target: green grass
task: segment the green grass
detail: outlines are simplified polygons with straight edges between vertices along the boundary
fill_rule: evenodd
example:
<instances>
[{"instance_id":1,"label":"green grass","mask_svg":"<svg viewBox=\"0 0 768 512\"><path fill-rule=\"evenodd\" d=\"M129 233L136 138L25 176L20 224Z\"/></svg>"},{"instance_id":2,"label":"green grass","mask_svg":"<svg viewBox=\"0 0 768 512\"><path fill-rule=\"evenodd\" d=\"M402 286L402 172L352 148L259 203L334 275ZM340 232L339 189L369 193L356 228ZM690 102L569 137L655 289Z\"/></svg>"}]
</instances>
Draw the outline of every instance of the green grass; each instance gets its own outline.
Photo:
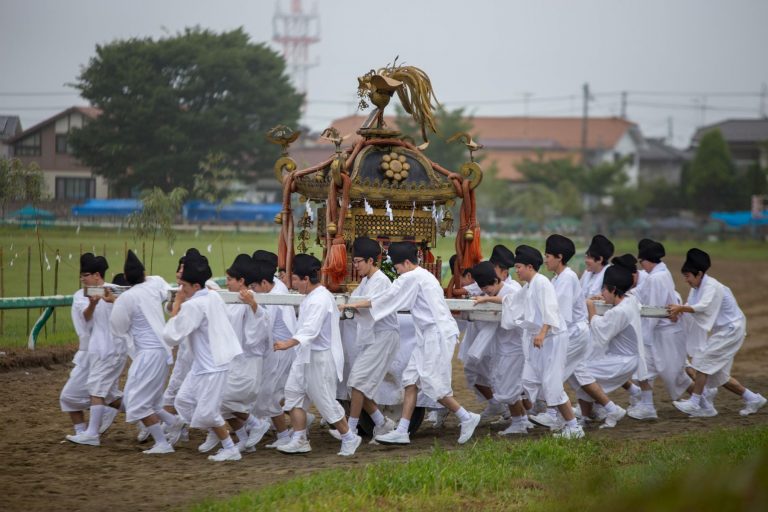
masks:
<instances>
[{"instance_id":1,"label":"green grass","mask_svg":"<svg viewBox=\"0 0 768 512\"><path fill-rule=\"evenodd\" d=\"M129 230L65 227L41 228L40 233L43 249L40 255L35 230L0 224L0 246L3 251L2 279L4 296L24 296L28 295L53 294L55 287L55 266L57 249L60 256L57 292L68 295L78 288L78 260L80 251L106 255L110 265L108 277L122 271L123 254L127 248L134 249L145 262L148 271L172 281L179 255L189 247L196 247L208 257L215 275L222 276L234 257L241 252L251 253L258 248L277 251L277 225L270 232L250 233L202 231L180 231L172 249L165 239L156 240L153 253L150 240L144 243L134 240ZM665 241L668 254L682 256L691 246L696 245L711 253L714 259L744 260L751 261L766 259L766 244L761 242L731 240L722 242L705 242ZM25 346L27 333L27 311L6 311L3 315L3 329L0 335L0 346ZM55 334L52 320L48 323L39 344L75 343L68 308L58 308ZM544 239L486 239L482 240L483 254L488 257L494 244L503 243L512 247L524 243L543 249ZM455 250L452 236L439 240L434 252L446 262ZM582 254L588 241L576 239L578 253L571 264L577 272L584 268ZM632 240L616 240L617 253L635 252L636 242ZM34 322L40 310L32 310L30 314L30 324ZM323 253L321 247L310 247L319 258ZM27 267L27 251L29 247L31 268Z\"/></svg>"},{"instance_id":2,"label":"green grass","mask_svg":"<svg viewBox=\"0 0 768 512\"><path fill-rule=\"evenodd\" d=\"M190 508L195 512L213 512L259 510L304 510L321 511L352 510L417 510L421 511L470 510L694 510L706 511L747 509L743 506L752 498L752 510L765 510L768 504L768 427L756 427L749 429L730 429L701 434L683 435L656 440L589 440L570 442L547 438L514 442L485 438L463 449L448 451L435 447L430 454L413 458L406 462L382 461L354 470L328 470L267 487L255 492L246 492L225 501L206 501Z\"/></svg>"}]
</instances>

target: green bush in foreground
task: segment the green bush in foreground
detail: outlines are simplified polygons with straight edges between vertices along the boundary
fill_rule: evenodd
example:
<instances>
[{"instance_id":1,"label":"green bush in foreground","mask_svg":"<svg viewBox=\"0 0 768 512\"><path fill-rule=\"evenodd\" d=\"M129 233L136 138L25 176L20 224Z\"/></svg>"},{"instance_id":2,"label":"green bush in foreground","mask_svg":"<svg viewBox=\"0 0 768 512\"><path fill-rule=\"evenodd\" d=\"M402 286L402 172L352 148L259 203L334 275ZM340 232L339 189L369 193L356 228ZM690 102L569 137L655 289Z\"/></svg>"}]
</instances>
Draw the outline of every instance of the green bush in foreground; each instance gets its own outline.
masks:
<instances>
[{"instance_id":1,"label":"green bush in foreground","mask_svg":"<svg viewBox=\"0 0 768 512\"><path fill-rule=\"evenodd\" d=\"M767 510L768 504L768 428L761 427L743 430L722 430L710 433L678 436L657 440L590 440L571 442L548 438L514 441L485 438L466 448L450 451L435 447L430 454L411 459L407 462L381 461L356 470L330 470L245 493L223 502L208 501L193 507L192 511L299 510L458 510L694 510L698 511L733 510Z\"/></svg>"}]
</instances>

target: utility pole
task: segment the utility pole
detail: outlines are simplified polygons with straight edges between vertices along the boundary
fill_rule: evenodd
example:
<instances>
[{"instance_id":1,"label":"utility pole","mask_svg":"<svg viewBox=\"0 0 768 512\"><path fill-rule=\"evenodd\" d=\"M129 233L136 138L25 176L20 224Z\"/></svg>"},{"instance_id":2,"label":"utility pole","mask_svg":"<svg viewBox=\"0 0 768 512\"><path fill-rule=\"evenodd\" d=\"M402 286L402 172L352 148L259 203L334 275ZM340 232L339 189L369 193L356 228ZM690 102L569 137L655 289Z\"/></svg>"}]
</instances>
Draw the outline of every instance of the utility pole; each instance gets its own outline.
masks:
<instances>
[{"instance_id":1,"label":"utility pole","mask_svg":"<svg viewBox=\"0 0 768 512\"><path fill-rule=\"evenodd\" d=\"M588 151L588 105L591 98L590 94L589 85L588 83L583 83L583 109L581 131L581 148L582 164L586 166L588 163L587 155Z\"/></svg>"},{"instance_id":2,"label":"utility pole","mask_svg":"<svg viewBox=\"0 0 768 512\"><path fill-rule=\"evenodd\" d=\"M668 118L667 116L667 143L671 145L674 143L674 136L673 119L670 115Z\"/></svg>"},{"instance_id":3,"label":"utility pole","mask_svg":"<svg viewBox=\"0 0 768 512\"><path fill-rule=\"evenodd\" d=\"M626 91L622 91L621 94L621 103L620 116L623 120L627 118L626 112L627 114L627 97L628 95Z\"/></svg>"},{"instance_id":4,"label":"utility pole","mask_svg":"<svg viewBox=\"0 0 768 512\"><path fill-rule=\"evenodd\" d=\"M762 84L760 98L760 113L761 117L765 119L768 118L768 111L766 107L768 98L768 85L764 81Z\"/></svg>"}]
</instances>

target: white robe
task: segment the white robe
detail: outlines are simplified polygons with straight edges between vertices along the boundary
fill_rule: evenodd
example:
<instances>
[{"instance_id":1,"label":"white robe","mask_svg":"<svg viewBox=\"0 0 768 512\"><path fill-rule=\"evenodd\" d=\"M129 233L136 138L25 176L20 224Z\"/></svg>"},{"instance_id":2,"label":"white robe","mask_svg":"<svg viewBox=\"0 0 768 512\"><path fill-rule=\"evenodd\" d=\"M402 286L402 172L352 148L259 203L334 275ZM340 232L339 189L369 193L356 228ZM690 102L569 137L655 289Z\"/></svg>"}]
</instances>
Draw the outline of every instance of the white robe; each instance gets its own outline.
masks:
<instances>
[{"instance_id":1,"label":"white robe","mask_svg":"<svg viewBox=\"0 0 768 512\"><path fill-rule=\"evenodd\" d=\"M580 281L582 291L582 295L585 300L591 297L600 295L605 271L610 265L605 265L601 271L595 274L595 273L585 270L582 275Z\"/></svg>"},{"instance_id":2,"label":"white robe","mask_svg":"<svg viewBox=\"0 0 768 512\"><path fill-rule=\"evenodd\" d=\"M559 306L568 330L568 347L564 372L564 376L567 380L572 374L577 381L582 377L583 362L591 354L591 346L587 321L587 313L580 282L576 274L570 267L566 267L559 275L555 275L551 280L558 298Z\"/></svg>"},{"instance_id":3,"label":"white robe","mask_svg":"<svg viewBox=\"0 0 768 512\"><path fill-rule=\"evenodd\" d=\"M136 352L135 342L131 333L132 316L137 309L143 314L157 338L162 342L165 319L162 308L162 303L166 300L170 287L160 276L147 276L145 281L133 286L121 294L114 303L110 321L111 329L113 338L126 346L128 354L134 359ZM169 358L171 357L171 348L165 344L162 344Z\"/></svg>"}]
</instances>

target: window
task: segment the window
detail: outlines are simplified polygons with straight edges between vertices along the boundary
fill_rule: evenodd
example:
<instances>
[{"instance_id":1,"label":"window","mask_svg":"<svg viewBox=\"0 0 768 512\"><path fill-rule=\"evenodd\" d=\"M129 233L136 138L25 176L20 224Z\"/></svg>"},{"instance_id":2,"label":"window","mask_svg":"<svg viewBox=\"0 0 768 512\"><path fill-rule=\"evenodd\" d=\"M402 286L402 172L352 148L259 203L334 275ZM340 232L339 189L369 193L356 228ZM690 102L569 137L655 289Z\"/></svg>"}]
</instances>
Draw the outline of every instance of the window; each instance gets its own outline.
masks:
<instances>
[{"instance_id":1,"label":"window","mask_svg":"<svg viewBox=\"0 0 768 512\"><path fill-rule=\"evenodd\" d=\"M14 151L15 156L41 156L41 136L40 131L23 139L16 143Z\"/></svg>"},{"instance_id":2,"label":"window","mask_svg":"<svg viewBox=\"0 0 768 512\"><path fill-rule=\"evenodd\" d=\"M56 154L68 154L72 153L71 147L68 142L68 134L57 134L55 139L56 143Z\"/></svg>"},{"instance_id":3,"label":"window","mask_svg":"<svg viewBox=\"0 0 768 512\"><path fill-rule=\"evenodd\" d=\"M55 181L56 190L55 197L58 201L60 199L79 200L93 198L95 197L96 184L94 178L67 178L57 177Z\"/></svg>"}]
</instances>

